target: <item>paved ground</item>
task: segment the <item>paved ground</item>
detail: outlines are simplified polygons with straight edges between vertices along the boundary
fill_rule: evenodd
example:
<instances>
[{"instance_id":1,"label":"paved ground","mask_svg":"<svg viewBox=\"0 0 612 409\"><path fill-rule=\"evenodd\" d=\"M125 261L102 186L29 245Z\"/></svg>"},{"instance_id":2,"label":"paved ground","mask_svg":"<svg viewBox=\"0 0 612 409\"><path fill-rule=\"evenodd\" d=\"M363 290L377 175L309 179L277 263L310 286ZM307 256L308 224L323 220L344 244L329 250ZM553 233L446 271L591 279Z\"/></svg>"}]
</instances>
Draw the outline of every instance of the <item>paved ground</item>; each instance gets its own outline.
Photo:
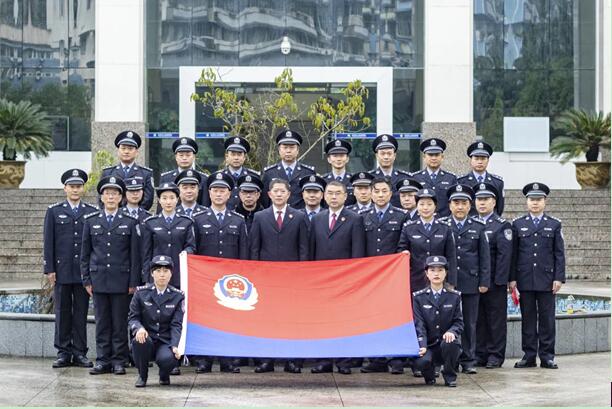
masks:
<instances>
[{"instance_id":1,"label":"paved ground","mask_svg":"<svg viewBox=\"0 0 612 409\"><path fill-rule=\"evenodd\" d=\"M355 374L348 376L333 374L315 375L308 373L287 375L278 367L277 372L259 375L253 373L251 368L243 368L243 374L213 374L195 375L193 368L183 369L183 375L172 378L172 386L162 387L155 382L156 368L152 368L149 387L142 389L134 388L135 370L130 368L126 376L105 375L91 376L82 368L51 369L51 360L0 357L0 406L227 406L450 406L546 406L608 406L610 402L610 353L599 353L558 357L559 370L547 370L538 368L519 370L511 368L513 362L507 362L505 368L494 370L482 369L478 375L460 375L458 388L453 389L438 385L432 387L423 385L421 380L410 375L396 376L388 374Z\"/></svg>"}]
</instances>

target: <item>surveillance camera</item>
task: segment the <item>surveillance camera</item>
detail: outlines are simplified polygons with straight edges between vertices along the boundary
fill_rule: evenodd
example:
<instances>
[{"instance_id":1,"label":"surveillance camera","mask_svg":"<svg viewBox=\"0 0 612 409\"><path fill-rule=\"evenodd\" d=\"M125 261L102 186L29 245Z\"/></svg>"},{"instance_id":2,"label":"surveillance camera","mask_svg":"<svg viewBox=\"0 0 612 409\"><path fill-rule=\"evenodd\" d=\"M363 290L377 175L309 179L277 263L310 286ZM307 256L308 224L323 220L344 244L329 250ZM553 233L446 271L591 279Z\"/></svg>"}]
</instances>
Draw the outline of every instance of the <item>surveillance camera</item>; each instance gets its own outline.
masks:
<instances>
[{"instance_id":1,"label":"surveillance camera","mask_svg":"<svg viewBox=\"0 0 612 409\"><path fill-rule=\"evenodd\" d=\"M287 55L290 53L291 49L291 44L288 36L283 36L281 44L281 51L283 55Z\"/></svg>"}]
</instances>

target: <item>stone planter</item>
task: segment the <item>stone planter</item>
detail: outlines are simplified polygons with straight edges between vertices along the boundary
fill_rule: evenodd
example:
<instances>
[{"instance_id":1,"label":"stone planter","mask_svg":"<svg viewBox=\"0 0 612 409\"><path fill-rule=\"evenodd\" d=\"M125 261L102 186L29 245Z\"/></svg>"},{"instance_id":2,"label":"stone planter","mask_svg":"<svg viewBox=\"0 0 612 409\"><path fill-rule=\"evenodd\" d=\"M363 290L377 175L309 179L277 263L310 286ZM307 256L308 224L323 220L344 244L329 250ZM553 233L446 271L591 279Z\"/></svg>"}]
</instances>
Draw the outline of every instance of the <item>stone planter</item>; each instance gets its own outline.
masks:
<instances>
[{"instance_id":1,"label":"stone planter","mask_svg":"<svg viewBox=\"0 0 612 409\"><path fill-rule=\"evenodd\" d=\"M575 162L576 170L576 177L577 181L583 189L599 189L607 187L610 181L610 162Z\"/></svg>"},{"instance_id":2,"label":"stone planter","mask_svg":"<svg viewBox=\"0 0 612 409\"><path fill-rule=\"evenodd\" d=\"M8 161L0 161L0 188L18 188L23 181L25 176L25 161Z\"/></svg>"}]
</instances>

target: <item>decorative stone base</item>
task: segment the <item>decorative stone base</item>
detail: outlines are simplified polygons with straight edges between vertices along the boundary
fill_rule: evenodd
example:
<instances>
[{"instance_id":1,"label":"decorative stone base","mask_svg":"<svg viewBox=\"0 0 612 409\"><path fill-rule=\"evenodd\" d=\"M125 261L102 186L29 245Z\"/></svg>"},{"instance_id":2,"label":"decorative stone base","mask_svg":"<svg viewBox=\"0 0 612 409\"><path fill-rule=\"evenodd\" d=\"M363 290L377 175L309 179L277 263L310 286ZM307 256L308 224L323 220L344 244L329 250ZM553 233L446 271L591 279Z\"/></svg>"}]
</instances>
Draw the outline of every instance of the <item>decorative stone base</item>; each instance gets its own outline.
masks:
<instances>
[{"instance_id":1,"label":"decorative stone base","mask_svg":"<svg viewBox=\"0 0 612 409\"><path fill-rule=\"evenodd\" d=\"M444 155L444 160L442 168L460 175L469 171L469 161L466 152L467 147L476 139L476 125L474 122L454 123L430 122L422 122L422 138L425 139L435 137L443 140L447 143L447 148Z\"/></svg>"},{"instance_id":2,"label":"decorative stone base","mask_svg":"<svg viewBox=\"0 0 612 409\"><path fill-rule=\"evenodd\" d=\"M97 152L101 150L106 150L115 156L116 148L114 144L115 137L121 132L127 130L131 130L139 134L142 139L142 145L139 150L139 155L137 159L138 163L146 165L147 163L147 150L145 134L146 130L146 123L142 122L92 122L91 127L92 131L91 140L92 164Z\"/></svg>"},{"instance_id":3,"label":"decorative stone base","mask_svg":"<svg viewBox=\"0 0 612 409\"><path fill-rule=\"evenodd\" d=\"M18 188L23 181L25 176L25 161L2 160L0 163L0 189L14 188Z\"/></svg>"},{"instance_id":4,"label":"decorative stone base","mask_svg":"<svg viewBox=\"0 0 612 409\"><path fill-rule=\"evenodd\" d=\"M610 182L610 162L575 162L576 172L576 179L583 189L599 189L606 188Z\"/></svg>"}]
</instances>

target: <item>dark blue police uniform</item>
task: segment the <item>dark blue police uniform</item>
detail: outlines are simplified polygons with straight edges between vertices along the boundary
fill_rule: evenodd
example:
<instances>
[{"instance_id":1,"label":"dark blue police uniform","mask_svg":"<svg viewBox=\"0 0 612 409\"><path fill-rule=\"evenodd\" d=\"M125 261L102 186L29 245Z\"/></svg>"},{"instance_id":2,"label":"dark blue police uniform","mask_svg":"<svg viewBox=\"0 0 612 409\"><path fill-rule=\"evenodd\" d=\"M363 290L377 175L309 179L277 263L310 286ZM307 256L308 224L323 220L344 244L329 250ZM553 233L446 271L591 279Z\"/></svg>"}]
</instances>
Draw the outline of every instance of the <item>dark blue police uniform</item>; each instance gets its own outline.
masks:
<instances>
[{"instance_id":1,"label":"dark blue police uniform","mask_svg":"<svg viewBox=\"0 0 612 409\"><path fill-rule=\"evenodd\" d=\"M495 187L496 191L497 191L495 211L498 215L502 215L505 206L504 193L504 182L502 177L488 172L485 172L484 176L475 174L473 171L457 178L457 183L469 186L474 189L479 183L488 183ZM475 208L475 204L473 203L470 215L476 216L477 212Z\"/></svg>"},{"instance_id":2,"label":"dark blue police uniform","mask_svg":"<svg viewBox=\"0 0 612 409\"><path fill-rule=\"evenodd\" d=\"M208 176L204 173L198 170L192 170L198 173L201 181L199 187L199 191L197 199L197 203L203 206L210 206L210 200L208 192L206 188L206 184ZM184 171L183 169L174 169L161 173L160 178L159 185L166 183L177 183L177 178L180 173ZM161 208L160 208L158 204L158 213Z\"/></svg>"}]
</instances>

